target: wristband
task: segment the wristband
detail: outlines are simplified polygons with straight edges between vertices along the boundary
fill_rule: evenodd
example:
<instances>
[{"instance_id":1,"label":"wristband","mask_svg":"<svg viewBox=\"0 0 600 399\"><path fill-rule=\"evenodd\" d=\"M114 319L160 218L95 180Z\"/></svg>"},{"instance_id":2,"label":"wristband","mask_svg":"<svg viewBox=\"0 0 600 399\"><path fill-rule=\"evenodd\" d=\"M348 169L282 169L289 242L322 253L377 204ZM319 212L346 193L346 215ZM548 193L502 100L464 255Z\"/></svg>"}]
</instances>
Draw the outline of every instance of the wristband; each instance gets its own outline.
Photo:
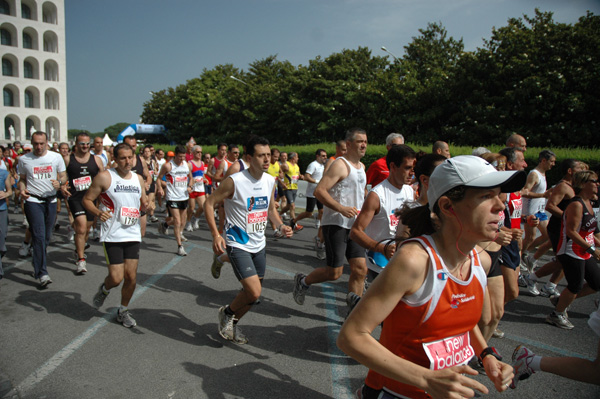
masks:
<instances>
[{"instance_id":1,"label":"wristband","mask_svg":"<svg viewBox=\"0 0 600 399\"><path fill-rule=\"evenodd\" d=\"M586 252L590 254L594 254L596 250L596 247L593 245L590 246L590 247L586 249Z\"/></svg>"},{"instance_id":2,"label":"wristband","mask_svg":"<svg viewBox=\"0 0 600 399\"><path fill-rule=\"evenodd\" d=\"M488 347L483 350L479 356L479 359L481 363L485 357L489 355L494 356L497 360L501 361L502 360L502 356L498 353L494 347Z\"/></svg>"}]
</instances>

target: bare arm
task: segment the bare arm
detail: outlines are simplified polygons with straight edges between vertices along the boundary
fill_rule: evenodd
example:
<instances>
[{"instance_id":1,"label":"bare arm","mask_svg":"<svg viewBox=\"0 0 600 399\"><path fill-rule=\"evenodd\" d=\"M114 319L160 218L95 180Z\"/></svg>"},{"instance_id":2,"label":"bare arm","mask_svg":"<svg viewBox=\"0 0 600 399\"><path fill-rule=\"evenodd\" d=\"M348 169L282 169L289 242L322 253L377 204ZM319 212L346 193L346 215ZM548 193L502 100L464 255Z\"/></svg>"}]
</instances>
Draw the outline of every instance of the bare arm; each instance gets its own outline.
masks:
<instances>
[{"instance_id":1,"label":"bare arm","mask_svg":"<svg viewBox=\"0 0 600 399\"><path fill-rule=\"evenodd\" d=\"M171 164L167 162L162 165L157 180L160 183L162 180L163 176L171 170ZM157 194L162 196L164 194L162 184L157 184L156 186L156 190Z\"/></svg>"},{"instance_id":2,"label":"bare arm","mask_svg":"<svg viewBox=\"0 0 600 399\"><path fill-rule=\"evenodd\" d=\"M548 201L546 205L546 211L550 212L554 217L562 218L563 212L557 205L565 198L567 193L571 188L565 183L560 183L552 189Z\"/></svg>"},{"instance_id":3,"label":"bare arm","mask_svg":"<svg viewBox=\"0 0 600 399\"><path fill-rule=\"evenodd\" d=\"M325 172L321 180L315 189L315 197L324 205L340 213L345 217L353 217L358 213L358 209L351 207L342 206L341 204L333 199L329 193L329 190L338 182L348 176L349 172L347 165L342 161L334 162L330 168Z\"/></svg>"},{"instance_id":4,"label":"bare arm","mask_svg":"<svg viewBox=\"0 0 600 399\"><path fill-rule=\"evenodd\" d=\"M143 189L142 190L140 201L140 210L142 211L146 211L148 207L149 204L145 189ZM143 188L144 188L144 178L141 176L137 175L139 179L140 185Z\"/></svg>"},{"instance_id":5,"label":"bare arm","mask_svg":"<svg viewBox=\"0 0 600 399\"><path fill-rule=\"evenodd\" d=\"M270 220L273 225L282 232L286 238L290 238L293 234L293 230L291 227L284 224L280 217L280 215L275 206L274 191L275 193L275 187L274 185L269 203L269 207L268 211Z\"/></svg>"},{"instance_id":6,"label":"bare arm","mask_svg":"<svg viewBox=\"0 0 600 399\"><path fill-rule=\"evenodd\" d=\"M364 248L375 252L379 252L385 255L389 259L392 257L395 251L395 244L389 244L386 248L386 243L382 242L377 242L366 234L365 230L372 220L375 215L379 214L380 210L380 200L378 195L374 192L370 192L365 201L359 214L350 231L350 238Z\"/></svg>"},{"instance_id":7,"label":"bare arm","mask_svg":"<svg viewBox=\"0 0 600 399\"><path fill-rule=\"evenodd\" d=\"M95 176L90 187L87 191L82 201L82 204L87 211L98 217L103 223L112 217L111 213L107 211L100 211L96 206L95 202L99 195L109 188L111 180L109 172L105 171Z\"/></svg>"},{"instance_id":8,"label":"bare arm","mask_svg":"<svg viewBox=\"0 0 600 399\"><path fill-rule=\"evenodd\" d=\"M235 190L233 179L225 179L211 195L207 197L204 206L204 214L210 231L213 238L213 250L216 254L220 254L224 253L226 248L224 238L220 235L214 216L215 205L223 201L227 198L231 198Z\"/></svg>"},{"instance_id":9,"label":"bare arm","mask_svg":"<svg viewBox=\"0 0 600 399\"><path fill-rule=\"evenodd\" d=\"M10 172L6 177L5 182L5 190L0 192L0 199L10 198L12 195L12 189L11 185L12 179Z\"/></svg>"}]
</instances>

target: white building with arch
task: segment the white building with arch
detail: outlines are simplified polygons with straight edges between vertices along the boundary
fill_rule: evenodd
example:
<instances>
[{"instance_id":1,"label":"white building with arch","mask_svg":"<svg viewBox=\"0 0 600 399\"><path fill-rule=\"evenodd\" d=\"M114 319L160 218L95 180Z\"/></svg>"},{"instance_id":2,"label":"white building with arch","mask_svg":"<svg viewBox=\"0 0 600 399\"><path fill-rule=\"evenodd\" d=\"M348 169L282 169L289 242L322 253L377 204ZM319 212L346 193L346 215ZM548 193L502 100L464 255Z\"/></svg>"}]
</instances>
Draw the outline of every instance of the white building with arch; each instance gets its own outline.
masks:
<instances>
[{"instance_id":1,"label":"white building with arch","mask_svg":"<svg viewBox=\"0 0 600 399\"><path fill-rule=\"evenodd\" d=\"M42 130L48 133L50 142L67 141L67 102L65 20L64 0L0 0L0 32L1 38L0 51L2 62L2 74L0 80L3 92L3 100L0 104L0 143L5 144L18 140L24 142L29 141L32 131Z\"/></svg>"}]
</instances>

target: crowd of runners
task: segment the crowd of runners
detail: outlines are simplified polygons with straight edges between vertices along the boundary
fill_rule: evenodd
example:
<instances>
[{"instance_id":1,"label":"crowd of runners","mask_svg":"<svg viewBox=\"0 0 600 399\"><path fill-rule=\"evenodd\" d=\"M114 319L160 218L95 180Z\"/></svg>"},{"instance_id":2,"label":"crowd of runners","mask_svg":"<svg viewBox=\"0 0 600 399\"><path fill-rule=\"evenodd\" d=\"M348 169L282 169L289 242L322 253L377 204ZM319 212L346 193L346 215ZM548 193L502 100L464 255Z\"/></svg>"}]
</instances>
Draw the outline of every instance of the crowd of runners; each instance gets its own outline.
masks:
<instances>
[{"instance_id":1,"label":"crowd of runners","mask_svg":"<svg viewBox=\"0 0 600 399\"><path fill-rule=\"evenodd\" d=\"M56 218L63 205L69 214L68 239L74 243L74 273L86 274L88 240L99 240L103 245L109 272L91 299L95 308L101 308L112 290L122 284L117 320L128 328L137 324L128 306L135 289L141 243L150 223L162 235L175 237L177 255L185 256L186 233L200 229L203 215L213 239L212 277L219 279L223 267L229 263L242 288L215 316L220 336L240 345L249 342L237 323L259 302L266 268L266 234L290 239L311 218L318 230L314 238L315 268L309 275L295 274L291 296L298 305L303 305L307 291L315 284L340 279L346 263L350 271L346 300L349 311L337 341L341 349L370 369L364 384L356 393L359 398L471 397L474 390L486 392L485 386L467 376L484 370L499 392L513 387L539 370L600 385L600 342L596 362L574 358L541 358L522 346L515 349L511 368L490 344L492 339L505 336L499 327L506 303L515 300L521 292L548 297L552 308L545 322L566 330L574 327L567 316L570 303L600 290L600 235L598 227L598 173L577 159L564 159L556 166L556 156L549 148L538 153L538 164L525 174L526 138L514 133L497 154L479 146L469 155L452 157L447 143L436 140L428 154L405 145L403 135L393 132L386 137L387 154L366 167L362 161L368 145L367 131L353 127L336 144L335 155L318 148L303 174L297 152L282 153L263 138L251 135L241 149L235 144L219 143L213 157L192 139L168 152L147 145L139 149L135 136L126 136L120 145L103 147L102 138L79 133L72 148L66 143L49 143L45 132L32 133L31 143L4 148L0 169L0 254L5 255L9 204L22 216L26 228L18 256L32 258L33 274L43 289L53 282L47 269L46 250L54 232L61 228ZM301 211L296 206L300 180L306 180L306 208ZM551 187L545 175L552 167L560 167L562 179ZM591 316L589 325L600 337L600 309ZM541 257L551 249L556 255L550 263L540 264ZM377 341L371 333L381 324L381 336ZM567 287L560 292L557 286L565 278ZM572 373L579 366L587 372ZM166 211L165 219L156 215Z\"/></svg>"}]
</instances>

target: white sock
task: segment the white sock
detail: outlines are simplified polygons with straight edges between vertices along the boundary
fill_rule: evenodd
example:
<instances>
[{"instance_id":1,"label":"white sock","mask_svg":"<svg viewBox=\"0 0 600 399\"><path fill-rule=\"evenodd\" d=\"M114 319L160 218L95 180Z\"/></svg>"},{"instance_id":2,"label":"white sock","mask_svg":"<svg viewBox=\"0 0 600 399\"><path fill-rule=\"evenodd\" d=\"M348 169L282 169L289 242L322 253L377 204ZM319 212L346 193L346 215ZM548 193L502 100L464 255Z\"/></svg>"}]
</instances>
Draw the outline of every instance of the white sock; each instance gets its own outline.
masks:
<instances>
[{"instance_id":1,"label":"white sock","mask_svg":"<svg viewBox=\"0 0 600 399\"><path fill-rule=\"evenodd\" d=\"M306 282L306 277L305 277L301 279L301 284L306 287L310 287L309 286Z\"/></svg>"},{"instance_id":2,"label":"white sock","mask_svg":"<svg viewBox=\"0 0 600 399\"><path fill-rule=\"evenodd\" d=\"M541 371L540 363L541 363L542 356L536 355L535 355L531 361L530 365L529 363L529 368L536 372L539 371Z\"/></svg>"}]
</instances>

